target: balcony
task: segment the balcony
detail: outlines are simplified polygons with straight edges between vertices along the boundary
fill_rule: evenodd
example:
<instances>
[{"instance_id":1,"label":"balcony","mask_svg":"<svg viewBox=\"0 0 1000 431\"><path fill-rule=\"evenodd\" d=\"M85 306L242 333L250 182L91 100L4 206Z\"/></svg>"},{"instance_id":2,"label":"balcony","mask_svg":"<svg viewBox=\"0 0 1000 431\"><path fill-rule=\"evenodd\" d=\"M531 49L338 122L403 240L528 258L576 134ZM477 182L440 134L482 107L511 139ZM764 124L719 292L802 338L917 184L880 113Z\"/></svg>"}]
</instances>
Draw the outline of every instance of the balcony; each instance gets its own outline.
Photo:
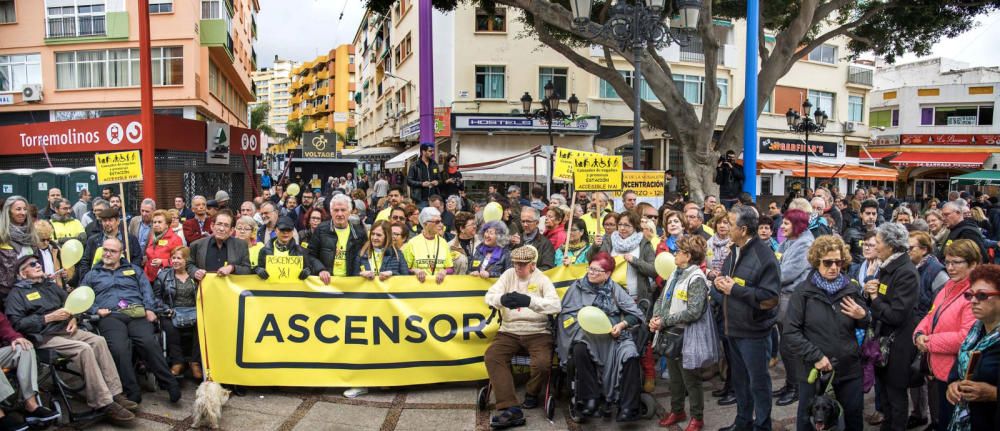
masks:
<instances>
[{"instance_id":1,"label":"balcony","mask_svg":"<svg viewBox=\"0 0 1000 431\"><path fill-rule=\"evenodd\" d=\"M873 78L874 70L853 65L848 67L847 83L863 86L872 87L873 83Z\"/></svg>"},{"instance_id":2,"label":"balcony","mask_svg":"<svg viewBox=\"0 0 1000 431\"><path fill-rule=\"evenodd\" d=\"M319 72L316 74L316 78L321 80L324 79L329 79L330 75L329 71L326 70Z\"/></svg>"},{"instance_id":3,"label":"balcony","mask_svg":"<svg viewBox=\"0 0 1000 431\"><path fill-rule=\"evenodd\" d=\"M56 17L50 17L45 22L46 35L45 44L60 44L123 39L127 40L129 33L129 17L127 12L109 12L102 15L84 15Z\"/></svg>"},{"instance_id":4,"label":"balcony","mask_svg":"<svg viewBox=\"0 0 1000 431\"><path fill-rule=\"evenodd\" d=\"M693 37L687 46L679 46L679 61L697 63L704 63L705 59L704 48L703 43L700 37ZM724 46L720 46L717 52L717 64L722 64L724 61Z\"/></svg>"},{"instance_id":5,"label":"balcony","mask_svg":"<svg viewBox=\"0 0 1000 431\"><path fill-rule=\"evenodd\" d=\"M329 88L327 87L322 87L318 89L317 89L315 94L318 96L325 96L329 94Z\"/></svg>"},{"instance_id":6,"label":"balcony","mask_svg":"<svg viewBox=\"0 0 1000 431\"><path fill-rule=\"evenodd\" d=\"M202 46L207 46L211 49L220 49L225 51L230 60L234 60L233 47L233 41L228 28L228 23L222 19L204 19L200 21L200 42Z\"/></svg>"}]
</instances>

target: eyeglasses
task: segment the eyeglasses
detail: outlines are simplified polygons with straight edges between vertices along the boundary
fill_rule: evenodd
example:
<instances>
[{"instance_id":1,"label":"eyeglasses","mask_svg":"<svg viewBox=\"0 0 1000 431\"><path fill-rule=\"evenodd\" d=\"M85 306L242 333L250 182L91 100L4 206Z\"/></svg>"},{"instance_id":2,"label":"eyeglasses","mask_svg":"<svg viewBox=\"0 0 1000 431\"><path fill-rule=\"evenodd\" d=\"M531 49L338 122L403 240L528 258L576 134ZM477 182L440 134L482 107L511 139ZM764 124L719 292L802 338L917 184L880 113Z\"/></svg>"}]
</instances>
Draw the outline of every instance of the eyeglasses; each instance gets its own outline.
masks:
<instances>
[{"instance_id":1,"label":"eyeglasses","mask_svg":"<svg viewBox=\"0 0 1000 431\"><path fill-rule=\"evenodd\" d=\"M253 229L249 227L244 226L242 227L237 227L235 230L238 232L252 232L253 230Z\"/></svg>"},{"instance_id":2,"label":"eyeglasses","mask_svg":"<svg viewBox=\"0 0 1000 431\"><path fill-rule=\"evenodd\" d=\"M968 262L964 260L963 260L946 259L945 264L945 266L959 266L963 265L968 264Z\"/></svg>"},{"instance_id":3,"label":"eyeglasses","mask_svg":"<svg viewBox=\"0 0 1000 431\"><path fill-rule=\"evenodd\" d=\"M620 228L633 228L633 226L631 224L627 223L619 223L618 226Z\"/></svg>"},{"instance_id":4,"label":"eyeglasses","mask_svg":"<svg viewBox=\"0 0 1000 431\"><path fill-rule=\"evenodd\" d=\"M440 224L442 222L439 218L438 220L430 220L425 223L432 224Z\"/></svg>"},{"instance_id":5,"label":"eyeglasses","mask_svg":"<svg viewBox=\"0 0 1000 431\"><path fill-rule=\"evenodd\" d=\"M974 293L967 291L961 295L968 301L970 301L974 298L978 302L983 302L992 297L996 296L1000 296L1000 292L982 292L982 291Z\"/></svg>"},{"instance_id":6,"label":"eyeglasses","mask_svg":"<svg viewBox=\"0 0 1000 431\"><path fill-rule=\"evenodd\" d=\"M522 219L521 222L523 224L533 224L538 223L538 220L530 220Z\"/></svg>"},{"instance_id":7,"label":"eyeglasses","mask_svg":"<svg viewBox=\"0 0 1000 431\"><path fill-rule=\"evenodd\" d=\"M401 221L405 221L405 216L393 216L392 215L391 220Z\"/></svg>"},{"instance_id":8,"label":"eyeglasses","mask_svg":"<svg viewBox=\"0 0 1000 431\"><path fill-rule=\"evenodd\" d=\"M654 221L657 217L657 215L655 214L646 214L642 216L644 217L642 218L649 219L654 219Z\"/></svg>"},{"instance_id":9,"label":"eyeglasses","mask_svg":"<svg viewBox=\"0 0 1000 431\"><path fill-rule=\"evenodd\" d=\"M843 259L823 259L825 260L821 260L821 264L825 267L829 268L835 266L839 267L843 267L844 261Z\"/></svg>"},{"instance_id":10,"label":"eyeglasses","mask_svg":"<svg viewBox=\"0 0 1000 431\"><path fill-rule=\"evenodd\" d=\"M864 243L863 246L863 248L873 248L877 245L876 244Z\"/></svg>"},{"instance_id":11,"label":"eyeglasses","mask_svg":"<svg viewBox=\"0 0 1000 431\"><path fill-rule=\"evenodd\" d=\"M312 221L322 221L322 218L320 217L310 217L309 220Z\"/></svg>"},{"instance_id":12,"label":"eyeglasses","mask_svg":"<svg viewBox=\"0 0 1000 431\"><path fill-rule=\"evenodd\" d=\"M35 260L24 265L26 266L34 268L35 267L42 267L42 265L39 261Z\"/></svg>"},{"instance_id":13,"label":"eyeglasses","mask_svg":"<svg viewBox=\"0 0 1000 431\"><path fill-rule=\"evenodd\" d=\"M588 269L588 273L595 274L600 274L608 272L600 268L589 267Z\"/></svg>"}]
</instances>

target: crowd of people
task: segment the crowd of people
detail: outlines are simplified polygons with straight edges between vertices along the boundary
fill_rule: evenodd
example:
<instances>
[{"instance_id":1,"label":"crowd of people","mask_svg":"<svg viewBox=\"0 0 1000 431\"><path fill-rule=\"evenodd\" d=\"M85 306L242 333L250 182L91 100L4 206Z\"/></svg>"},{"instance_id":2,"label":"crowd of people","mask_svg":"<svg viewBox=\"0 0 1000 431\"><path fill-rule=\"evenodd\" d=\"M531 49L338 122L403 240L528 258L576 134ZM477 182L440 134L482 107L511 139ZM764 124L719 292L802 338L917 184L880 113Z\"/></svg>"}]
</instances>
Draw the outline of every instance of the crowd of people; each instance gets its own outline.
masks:
<instances>
[{"instance_id":1,"label":"crowd of people","mask_svg":"<svg viewBox=\"0 0 1000 431\"><path fill-rule=\"evenodd\" d=\"M268 256L303 256L300 279L314 277L328 285L337 277L358 276L370 279L412 275L418 283L441 283L449 276L470 275L494 282L483 301L499 312L501 325L484 358L496 400L495 429L525 424L524 410L538 407L555 358L562 369L572 369L574 410L583 418L605 414L614 407L621 423L640 419L640 393L653 391L658 379L668 379L671 403L659 424L699 431L705 426L702 381L720 371L725 386L711 393L720 405L737 405L732 430L771 429L771 406L798 403L797 429L813 429L818 421L811 409L817 397L832 394L842 410L839 427L862 430L864 421L891 431L925 426L941 430L998 429L997 389L1000 375L1000 266L996 266L1000 208L995 197L954 194L946 201L907 205L874 188L843 196L835 189L820 188L759 209L749 196L688 202L672 191L658 209L626 190L616 212L606 192L577 193L574 200L534 185L526 196L513 184L504 193L492 186L483 200L469 199L453 157L442 169L434 161L432 148L424 148L401 184L389 184L384 175L332 182L288 194L288 181L275 180L261 195L237 205L225 189L208 196L178 197L167 207L145 198L134 217L122 212L122 199L109 187L93 198L84 190L74 205L53 188L46 208L38 209L19 196L7 198L0 216L0 295L6 312L0 318L0 364L16 370L27 423L49 420L56 414L36 401L37 377L32 346L70 357L85 378L87 403L119 424L133 420L143 400L135 365L139 360L174 403L180 399L179 379L203 379L195 308L200 281L208 274L268 276ZM587 266L585 275L571 284L561 299L544 270L576 264ZM95 291L94 305L83 315L72 315L63 305L73 287L86 285ZM511 357L522 351L531 358L531 377L519 402L510 368ZM611 322L610 334L589 334L577 322L585 307L597 307ZM82 260L70 268L61 267L60 246L73 238L85 245ZM676 271L658 274L655 261L662 252L673 255ZM772 387L772 370L780 361L787 372L783 387ZM503 209L499 220L487 219L484 209L494 202ZM19 429L24 423L4 415L0 430ZM875 409L865 414L864 393L875 390ZM368 388L349 388L348 398L365 394ZM817 372L829 386L821 387L809 375ZM0 382L0 395L16 393ZM156 339L159 332L165 335L165 352Z\"/></svg>"}]
</instances>

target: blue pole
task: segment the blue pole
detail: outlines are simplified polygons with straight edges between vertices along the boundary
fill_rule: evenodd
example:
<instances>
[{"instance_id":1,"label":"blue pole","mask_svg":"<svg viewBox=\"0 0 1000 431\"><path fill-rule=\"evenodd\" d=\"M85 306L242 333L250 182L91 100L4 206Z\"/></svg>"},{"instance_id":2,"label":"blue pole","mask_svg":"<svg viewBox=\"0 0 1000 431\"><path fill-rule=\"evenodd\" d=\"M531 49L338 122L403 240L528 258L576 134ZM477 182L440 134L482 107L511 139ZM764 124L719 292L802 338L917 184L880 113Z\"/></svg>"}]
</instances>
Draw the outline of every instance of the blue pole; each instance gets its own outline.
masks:
<instances>
[{"instance_id":1,"label":"blue pole","mask_svg":"<svg viewBox=\"0 0 1000 431\"><path fill-rule=\"evenodd\" d=\"M744 183L743 190L749 194L756 202L757 196L757 98L758 91L757 84L759 29L759 0L747 0L747 25L745 74L744 121L744 140L743 145L744 151L743 155Z\"/></svg>"}]
</instances>

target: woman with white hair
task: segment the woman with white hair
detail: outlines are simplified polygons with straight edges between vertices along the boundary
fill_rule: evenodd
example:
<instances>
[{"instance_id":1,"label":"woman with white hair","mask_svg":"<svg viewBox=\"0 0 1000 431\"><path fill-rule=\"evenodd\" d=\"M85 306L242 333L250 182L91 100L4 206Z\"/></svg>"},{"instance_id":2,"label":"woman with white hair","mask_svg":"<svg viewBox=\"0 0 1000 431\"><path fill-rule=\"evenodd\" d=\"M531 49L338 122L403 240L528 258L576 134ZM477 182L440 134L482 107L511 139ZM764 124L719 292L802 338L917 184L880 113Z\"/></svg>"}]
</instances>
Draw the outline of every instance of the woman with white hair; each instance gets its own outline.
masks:
<instances>
[{"instance_id":1,"label":"woman with white hair","mask_svg":"<svg viewBox=\"0 0 1000 431\"><path fill-rule=\"evenodd\" d=\"M29 205L25 197L15 196L7 197L0 218L0 299L5 298L17 279L18 271L16 265L17 259L24 255L32 254L34 245L38 242L33 220L29 213Z\"/></svg>"},{"instance_id":2,"label":"woman with white hair","mask_svg":"<svg viewBox=\"0 0 1000 431\"><path fill-rule=\"evenodd\" d=\"M505 224L499 221L486 222L479 230L478 235L479 244L476 248L469 266L469 274L482 278L495 278L499 277L512 266L509 245L509 232Z\"/></svg>"},{"instance_id":3,"label":"woman with white hair","mask_svg":"<svg viewBox=\"0 0 1000 431\"><path fill-rule=\"evenodd\" d=\"M420 211L418 220L422 228L420 234L413 236L403 247L403 252L407 265L422 284L429 275L435 277L437 284L442 283L446 275L454 267L449 244L440 234L442 230L442 218L440 212L432 207L427 207Z\"/></svg>"}]
</instances>

